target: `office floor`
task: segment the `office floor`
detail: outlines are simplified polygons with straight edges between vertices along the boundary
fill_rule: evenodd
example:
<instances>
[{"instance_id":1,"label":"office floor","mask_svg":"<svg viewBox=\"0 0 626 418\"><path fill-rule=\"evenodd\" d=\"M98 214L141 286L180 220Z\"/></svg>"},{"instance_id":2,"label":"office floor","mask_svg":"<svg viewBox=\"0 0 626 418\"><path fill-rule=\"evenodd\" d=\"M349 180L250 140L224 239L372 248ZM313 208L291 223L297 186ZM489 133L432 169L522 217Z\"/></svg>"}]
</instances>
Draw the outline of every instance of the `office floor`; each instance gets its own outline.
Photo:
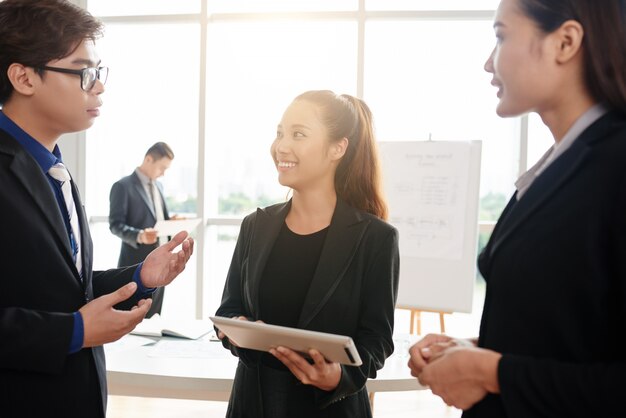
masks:
<instances>
[{"instance_id":1,"label":"office floor","mask_svg":"<svg viewBox=\"0 0 626 418\"><path fill-rule=\"evenodd\" d=\"M164 399L110 396L107 418L212 418L225 417L227 403L221 402ZM411 392L379 393L375 395L374 418L455 418L460 417L461 411L447 406L437 397L433 395L428 391L415 391Z\"/></svg>"}]
</instances>

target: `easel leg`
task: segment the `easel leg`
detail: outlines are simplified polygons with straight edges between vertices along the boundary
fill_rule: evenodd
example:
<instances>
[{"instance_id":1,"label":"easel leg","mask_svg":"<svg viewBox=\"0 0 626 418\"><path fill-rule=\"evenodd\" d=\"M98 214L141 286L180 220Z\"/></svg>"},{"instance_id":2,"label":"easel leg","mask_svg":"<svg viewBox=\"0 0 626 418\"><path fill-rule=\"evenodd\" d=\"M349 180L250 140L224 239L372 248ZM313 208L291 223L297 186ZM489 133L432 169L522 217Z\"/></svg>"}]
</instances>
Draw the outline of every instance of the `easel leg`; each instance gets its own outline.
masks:
<instances>
[{"instance_id":1,"label":"easel leg","mask_svg":"<svg viewBox=\"0 0 626 418\"><path fill-rule=\"evenodd\" d=\"M409 334L414 334L421 335L422 331L421 322L421 316L422 310L413 309L409 308L398 308L401 309L408 309L410 312L410 325ZM439 315L440 332L443 334L446 332L445 323L445 314L450 312L432 311L425 311L428 312L438 313Z\"/></svg>"},{"instance_id":2,"label":"easel leg","mask_svg":"<svg viewBox=\"0 0 626 418\"><path fill-rule=\"evenodd\" d=\"M409 333L412 335L415 329L417 335L421 335L421 311L411 309L410 312L410 329Z\"/></svg>"},{"instance_id":3,"label":"easel leg","mask_svg":"<svg viewBox=\"0 0 626 418\"><path fill-rule=\"evenodd\" d=\"M440 326L441 333L444 334L445 332L445 324L444 317L445 313L443 312L439 312Z\"/></svg>"}]
</instances>

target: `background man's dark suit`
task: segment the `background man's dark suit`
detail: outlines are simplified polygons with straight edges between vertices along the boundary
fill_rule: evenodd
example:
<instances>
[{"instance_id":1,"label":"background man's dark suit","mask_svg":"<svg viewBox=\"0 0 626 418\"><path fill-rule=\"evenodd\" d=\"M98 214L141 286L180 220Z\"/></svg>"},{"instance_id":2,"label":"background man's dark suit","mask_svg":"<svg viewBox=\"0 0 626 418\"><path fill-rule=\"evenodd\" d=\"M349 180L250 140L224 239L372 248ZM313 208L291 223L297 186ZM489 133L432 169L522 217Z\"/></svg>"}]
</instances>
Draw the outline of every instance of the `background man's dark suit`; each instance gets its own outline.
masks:
<instances>
[{"instance_id":1,"label":"background man's dark suit","mask_svg":"<svg viewBox=\"0 0 626 418\"><path fill-rule=\"evenodd\" d=\"M0 285L0 417L93 417L93 411L100 411L99 416L103 417L107 398L104 355L102 347L85 348L74 354L67 355L73 331L73 312L77 311L88 301L114 291L131 281L135 268L118 269L92 272L92 244L87 220L77 189L72 187L80 225L84 276L82 283L73 260L67 231L57 201L47 178L31 155L12 137L0 129L0 228L3 237L0 241L0 258L2 262ZM116 307L128 309L138 302L132 298Z\"/></svg>"},{"instance_id":2,"label":"background man's dark suit","mask_svg":"<svg viewBox=\"0 0 626 418\"><path fill-rule=\"evenodd\" d=\"M129 266L143 262L147 255L158 246L158 242L154 244L138 244L137 239L140 229L151 228L155 225L157 219L151 197L147 194L137 174L134 173L121 179L113 185L110 194L110 202L109 223L111 232L122 239L120 255L118 262L118 267ZM153 303L146 317L150 317L156 313L160 313L163 301L163 288L157 288L153 294ZM169 214L162 193L162 186L156 182L162 204L164 219L169 219Z\"/></svg>"}]
</instances>

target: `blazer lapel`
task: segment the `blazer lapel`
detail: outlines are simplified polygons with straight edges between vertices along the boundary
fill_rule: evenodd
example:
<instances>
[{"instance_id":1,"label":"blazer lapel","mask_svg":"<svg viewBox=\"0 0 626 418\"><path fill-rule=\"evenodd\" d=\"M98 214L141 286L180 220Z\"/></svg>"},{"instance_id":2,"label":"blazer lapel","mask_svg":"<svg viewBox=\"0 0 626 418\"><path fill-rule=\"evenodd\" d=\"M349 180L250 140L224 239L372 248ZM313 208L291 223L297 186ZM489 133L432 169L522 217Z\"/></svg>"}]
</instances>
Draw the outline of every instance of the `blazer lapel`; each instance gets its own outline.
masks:
<instances>
[{"instance_id":1,"label":"blazer lapel","mask_svg":"<svg viewBox=\"0 0 626 418\"><path fill-rule=\"evenodd\" d=\"M43 216L49 224L54 233L65 250L66 258L73 264L71 247L63 218L58 207L58 203L45 174L37 175L41 170L35 161L25 152L15 152L11 168L14 174L23 185L26 191L36 203L41 211Z\"/></svg>"},{"instance_id":2,"label":"blazer lapel","mask_svg":"<svg viewBox=\"0 0 626 418\"><path fill-rule=\"evenodd\" d=\"M613 118L610 113L600 118L584 131L571 147L554 161L533 183L520 200L513 204L508 215L502 221L502 225L498 227L499 231L494 230L494 244L491 249L490 256L494 254L511 235L519 227L544 204L552 198L557 192L580 168L586 162L594 142L602 139L614 129Z\"/></svg>"},{"instance_id":3,"label":"blazer lapel","mask_svg":"<svg viewBox=\"0 0 626 418\"><path fill-rule=\"evenodd\" d=\"M337 204L321 253L317 268L304 302L298 324L298 328L306 328L309 323L322 308L333 293L343 277L345 272L349 266L369 223L367 219L363 218L357 211L338 199Z\"/></svg>"},{"instance_id":4,"label":"blazer lapel","mask_svg":"<svg viewBox=\"0 0 626 418\"><path fill-rule=\"evenodd\" d=\"M140 180L134 172L133 175L135 180L134 184L136 191L142 199L148 208L150 212L156 221L156 216L154 210L154 206L151 198L147 194Z\"/></svg>"},{"instance_id":5,"label":"blazer lapel","mask_svg":"<svg viewBox=\"0 0 626 418\"><path fill-rule=\"evenodd\" d=\"M257 209L256 217L257 217L252 234L248 256L249 285L245 286L246 296L246 300L251 301L251 306L248 306L248 311L252 313L253 318L258 318L259 314L259 288L261 279L267 260L282 226L291 206L291 201L290 201L281 206L271 208L267 210L261 209Z\"/></svg>"}]
</instances>

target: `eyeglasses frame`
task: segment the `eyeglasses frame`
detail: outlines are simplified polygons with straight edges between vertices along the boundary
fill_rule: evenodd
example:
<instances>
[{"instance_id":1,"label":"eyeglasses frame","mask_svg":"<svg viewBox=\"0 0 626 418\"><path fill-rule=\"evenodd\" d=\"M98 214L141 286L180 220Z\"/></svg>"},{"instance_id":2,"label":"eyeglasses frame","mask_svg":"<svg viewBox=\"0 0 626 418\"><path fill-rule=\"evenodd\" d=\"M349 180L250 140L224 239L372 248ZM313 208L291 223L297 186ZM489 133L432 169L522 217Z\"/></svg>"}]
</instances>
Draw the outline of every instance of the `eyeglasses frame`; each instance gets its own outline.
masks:
<instances>
[{"instance_id":1,"label":"eyeglasses frame","mask_svg":"<svg viewBox=\"0 0 626 418\"><path fill-rule=\"evenodd\" d=\"M69 69L57 67L47 66L38 66L37 69L62 73L68 74L79 75L81 78L81 89L86 92L91 91L95 85L95 81L101 81L103 85L107 82L109 68L105 66L95 67L89 67L78 70L79 69ZM84 84L85 72L92 69L96 69L96 77L92 85L87 89L83 88ZM103 81L100 76L101 71L107 73Z\"/></svg>"}]
</instances>

